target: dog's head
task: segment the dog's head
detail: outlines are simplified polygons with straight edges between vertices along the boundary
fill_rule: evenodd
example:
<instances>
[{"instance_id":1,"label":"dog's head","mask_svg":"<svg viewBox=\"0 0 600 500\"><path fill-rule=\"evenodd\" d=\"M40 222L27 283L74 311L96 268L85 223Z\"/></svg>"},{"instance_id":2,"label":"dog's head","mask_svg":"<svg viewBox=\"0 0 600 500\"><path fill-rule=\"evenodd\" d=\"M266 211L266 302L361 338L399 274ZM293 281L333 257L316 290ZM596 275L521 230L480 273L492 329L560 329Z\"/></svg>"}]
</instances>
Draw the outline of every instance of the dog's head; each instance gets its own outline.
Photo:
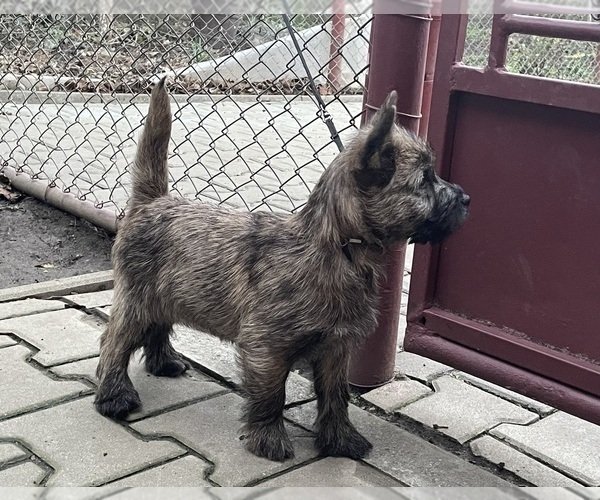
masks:
<instances>
[{"instance_id":1,"label":"dog's head","mask_svg":"<svg viewBox=\"0 0 600 500\"><path fill-rule=\"evenodd\" d=\"M385 242L409 240L416 243L438 243L460 227L466 220L470 199L460 186L446 182L434 172L434 153L424 140L405 129L395 124L397 95L394 90L388 96L382 106L368 124L348 147L348 152L355 159L349 163L361 201L364 223L375 238Z\"/></svg>"}]
</instances>

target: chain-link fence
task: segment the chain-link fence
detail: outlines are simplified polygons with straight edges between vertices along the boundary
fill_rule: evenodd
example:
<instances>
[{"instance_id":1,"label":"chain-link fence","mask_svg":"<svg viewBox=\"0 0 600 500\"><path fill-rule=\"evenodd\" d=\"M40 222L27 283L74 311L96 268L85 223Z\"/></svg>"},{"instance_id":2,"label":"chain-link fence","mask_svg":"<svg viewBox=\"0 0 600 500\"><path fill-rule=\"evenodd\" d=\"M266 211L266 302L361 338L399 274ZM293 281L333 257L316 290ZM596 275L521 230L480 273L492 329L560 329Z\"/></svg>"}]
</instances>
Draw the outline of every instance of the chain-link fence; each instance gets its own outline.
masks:
<instances>
[{"instance_id":1,"label":"chain-link fence","mask_svg":"<svg viewBox=\"0 0 600 500\"><path fill-rule=\"evenodd\" d=\"M509 39L506 67L508 71L529 75L593 84L600 84L600 47L598 43L535 36L519 34L512 34ZM492 16L484 14L470 16L469 22L463 62L469 65L481 67L486 66L492 23ZM567 19L581 22L593 20L591 16L578 15L553 15L548 17ZM597 28L600 30L600 21Z\"/></svg>"},{"instance_id":2,"label":"chain-link fence","mask_svg":"<svg viewBox=\"0 0 600 500\"><path fill-rule=\"evenodd\" d=\"M327 106L323 114L308 86L308 78L281 15L251 15L0 15L0 159L8 166L92 203L121 215L128 198L129 178L127 167L133 158L137 136L147 109L149 86L160 75L170 75L174 117L170 162L172 190L182 196L212 201L246 209L297 210L305 201L313 185L338 151L322 118L329 113L344 141L360 124L363 88L368 64L368 49L371 15L296 15L289 18L309 69Z\"/></svg>"}]
</instances>

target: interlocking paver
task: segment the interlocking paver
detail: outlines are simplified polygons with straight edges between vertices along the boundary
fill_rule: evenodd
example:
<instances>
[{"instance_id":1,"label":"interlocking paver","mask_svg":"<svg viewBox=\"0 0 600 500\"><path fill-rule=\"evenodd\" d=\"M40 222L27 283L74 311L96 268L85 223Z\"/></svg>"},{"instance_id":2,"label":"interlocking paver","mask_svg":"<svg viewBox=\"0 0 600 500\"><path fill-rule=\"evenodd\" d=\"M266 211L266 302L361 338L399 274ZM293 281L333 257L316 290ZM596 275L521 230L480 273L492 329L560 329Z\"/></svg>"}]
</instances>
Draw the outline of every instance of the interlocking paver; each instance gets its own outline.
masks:
<instances>
[{"instance_id":1,"label":"interlocking paver","mask_svg":"<svg viewBox=\"0 0 600 500\"><path fill-rule=\"evenodd\" d=\"M17 341L7 335L0 335L0 348L11 346L17 344Z\"/></svg>"},{"instance_id":2,"label":"interlocking paver","mask_svg":"<svg viewBox=\"0 0 600 500\"><path fill-rule=\"evenodd\" d=\"M119 492L119 488L107 486L103 487L97 487L93 488L89 487L46 487L43 491L43 500L98 500L111 497L115 493ZM39 500L37 494L32 500Z\"/></svg>"},{"instance_id":3,"label":"interlocking paver","mask_svg":"<svg viewBox=\"0 0 600 500\"><path fill-rule=\"evenodd\" d=\"M145 367L138 354L131 362L128 371L131 379L142 400L142 407L128 416L126 420L135 420L168 408L229 391L224 388L197 371L192 369L187 371L180 377L173 378L167 377L157 377L146 372ZM82 376L96 383L97 379L95 373L98 357L58 366L50 370L59 375Z\"/></svg>"},{"instance_id":4,"label":"interlocking paver","mask_svg":"<svg viewBox=\"0 0 600 500\"><path fill-rule=\"evenodd\" d=\"M428 382L437 377L452 370L452 368L433 360L411 353L401 351L396 354L395 368L397 372L420 381Z\"/></svg>"},{"instance_id":5,"label":"interlocking paver","mask_svg":"<svg viewBox=\"0 0 600 500\"><path fill-rule=\"evenodd\" d=\"M531 423L538 419L538 415L488 393L467 384L450 376L444 376L433 381L435 393L398 410L398 412L424 424L429 427L437 428L443 433L463 443L499 424L505 422L523 424Z\"/></svg>"},{"instance_id":6,"label":"interlocking paver","mask_svg":"<svg viewBox=\"0 0 600 500\"><path fill-rule=\"evenodd\" d=\"M36 486L43 480L46 475L46 471L32 462L26 462L0 471L0 485L7 487L25 487Z\"/></svg>"},{"instance_id":7,"label":"interlocking paver","mask_svg":"<svg viewBox=\"0 0 600 500\"><path fill-rule=\"evenodd\" d=\"M400 407L404 406L432 393L433 391L423 384L413 380L397 380L362 395L363 399L387 412L391 412Z\"/></svg>"},{"instance_id":8,"label":"interlocking paver","mask_svg":"<svg viewBox=\"0 0 600 500\"><path fill-rule=\"evenodd\" d=\"M581 487L579 488L570 488L569 490L579 495L584 498L596 500L600 499L600 487Z\"/></svg>"},{"instance_id":9,"label":"interlocking paver","mask_svg":"<svg viewBox=\"0 0 600 500\"><path fill-rule=\"evenodd\" d=\"M60 310L65 308L65 303L55 300L26 299L16 301L0 303L0 320L8 319L21 316L56 310Z\"/></svg>"},{"instance_id":10,"label":"interlocking paver","mask_svg":"<svg viewBox=\"0 0 600 500\"><path fill-rule=\"evenodd\" d=\"M356 461L345 458L338 458L328 457L261 483L260 486L269 487L284 486L295 487L308 486L353 487L400 486L399 482L373 468Z\"/></svg>"},{"instance_id":11,"label":"interlocking paver","mask_svg":"<svg viewBox=\"0 0 600 500\"><path fill-rule=\"evenodd\" d=\"M6 498L12 500L38 500L39 494L43 491L47 491L47 488L35 487L6 487L0 486L0 498Z\"/></svg>"},{"instance_id":12,"label":"interlocking paver","mask_svg":"<svg viewBox=\"0 0 600 500\"><path fill-rule=\"evenodd\" d=\"M55 473L48 479L47 486L90 486L102 484L186 453L184 449L170 442L160 441L145 442L135 437L119 424L101 416L94 409L91 396L14 418L0 423L0 438L17 440L23 443L37 455L54 469Z\"/></svg>"},{"instance_id":13,"label":"interlocking paver","mask_svg":"<svg viewBox=\"0 0 600 500\"><path fill-rule=\"evenodd\" d=\"M70 293L75 290L80 291L89 291L98 290L100 285L106 287L112 285L112 270L91 273L38 283L12 287L0 290L0 303L19 300L28 297L34 296L38 297L45 296L58 296Z\"/></svg>"},{"instance_id":14,"label":"interlocking paver","mask_svg":"<svg viewBox=\"0 0 600 500\"><path fill-rule=\"evenodd\" d=\"M476 439L470 445L472 450L475 455L483 457L496 464L502 464L503 468L510 471L534 485L544 487L555 487L580 486L582 485L555 470L490 436L486 435Z\"/></svg>"},{"instance_id":15,"label":"interlocking paver","mask_svg":"<svg viewBox=\"0 0 600 500\"><path fill-rule=\"evenodd\" d=\"M100 317L106 321L108 321L110 315L111 307L112 306L104 306L106 307L94 308L94 312L100 316Z\"/></svg>"},{"instance_id":16,"label":"interlocking paver","mask_svg":"<svg viewBox=\"0 0 600 500\"><path fill-rule=\"evenodd\" d=\"M217 397L166 413L132 424L133 428L144 435L153 436L162 436L166 435L174 437L215 464L215 471L209 478L222 486L240 486L282 471L316 456L312 436L303 430L288 426L288 432L294 444L296 457L283 463L274 462L259 458L246 451L241 440L241 424L240 420L242 397L232 393Z\"/></svg>"},{"instance_id":17,"label":"interlocking paver","mask_svg":"<svg viewBox=\"0 0 600 500\"><path fill-rule=\"evenodd\" d=\"M55 402L69 396L74 396L90 390L88 386L76 381L55 381L25 361L27 356L31 355L31 351L20 344L0 350L0 378L2 382L2 398L0 398L0 418L5 418L37 407Z\"/></svg>"},{"instance_id":18,"label":"interlocking paver","mask_svg":"<svg viewBox=\"0 0 600 500\"><path fill-rule=\"evenodd\" d=\"M66 295L64 299L69 302L90 309L92 308L108 306L112 304L113 294L113 289L96 292L93 292L81 294L76 294Z\"/></svg>"},{"instance_id":19,"label":"interlocking paver","mask_svg":"<svg viewBox=\"0 0 600 500\"><path fill-rule=\"evenodd\" d=\"M113 496L109 496L110 500L137 500L141 499L146 500L215 500L207 493L205 488L197 487L180 487L175 490L169 490L159 487L136 487L120 492Z\"/></svg>"},{"instance_id":20,"label":"interlocking paver","mask_svg":"<svg viewBox=\"0 0 600 500\"><path fill-rule=\"evenodd\" d=\"M431 444L416 436L353 405L350 405L350 419L360 432L371 441L374 447L365 461L385 473L410 486L508 486L505 481L485 470L475 466L460 458ZM311 428L316 416L316 404L312 402L285 411L287 418L307 428Z\"/></svg>"},{"instance_id":21,"label":"interlocking paver","mask_svg":"<svg viewBox=\"0 0 600 500\"><path fill-rule=\"evenodd\" d=\"M393 490L386 488L348 487L320 487L316 490L312 487L307 487L306 482L304 487L287 487L276 488L271 491L265 491L259 498L266 500L305 500L308 498L313 498L337 500L401 500ZM237 497L241 500L248 497L249 495ZM224 496L223 500L227 499Z\"/></svg>"},{"instance_id":22,"label":"interlocking paver","mask_svg":"<svg viewBox=\"0 0 600 500\"><path fill-rule=\"evenodd\" d=\"M511 444L587 485L594 486L600 485L600 455L598 451L600 447L600 427L591 423L562 412L557 412L542 419L526 427L516 425L504 424L492 430L490 434L505 440Z\"/></svg>"},{"instance_id":23,"label":"interlocking paver","mask_svg":"<svg viewBox=\"0 0 600 500\"><path fill-rule=\"evenodd\" d=\"M466 381L471 384L486 391L515 403L519 405L543 415L547 415L556 410L553 407L527 397L505 388L466 373L457 372L456 377Z\"/></svg>"},{"instance_id":24,"label":"interlocking paver","mask_svg":"<svg viewBox=\"0 0 600 500\"><path fill-rule=\"evenodd\" d=\"M7 464L27 457L27 453L26 453L16 445L12 443L0 443L0 468Z\"/></svg>"},{"instance_id":25,"label":"interlocking paver","mask_svg":"<svg viewBox=\"0 0 600 500\"><path fill-rule=\"evenodd\" d=\"M110 484L110 486L121 487L199 487L212 486L209 482L204 479L205 474L210 465L197 457L189 455L152 468L128 477Z\"/></svg>"},{"instance_id":26,"label":"interlocking paver","mask_svg":"<svg viewBox=\"0 0 600 500\"><path fill-rule=\"evenodd\" d=\"M571 491L567 490L563 488L551 487L538 487L534 488L530 487L531 488L524 488L523 491L528 495L536 499L543 500L581 500L581 496Z\"/></svg>"},{"instance_id":27,"label":"interlocking paver","mask_svg":"<svg viewBox=\"0 0 600 500\"><path fill-rule=\"evenodd\" d=\"M45 366L63 363L99 354L99 339L104 325L100 320L75 309L65 309L65 310L49 312L16 318L0 321L0 331L13 333L41 350L32 358Z\"/></svg>"},{"instance_id":28,"label":"interlocking paver","mask_svg":"<svg viewBox=\"0 0 600 500\"><path fill-rule=\"evenodd\" d=\"M524 498L516 488L484 488L480 487L466 488L462 487L450 488L434 488L424 487L422 488L394 488L404 499L411 500L516 500Z\"/></svg>"},{"instance_id":29,"label":"interlocking paver","mask_svg":"<svg viewBox=\"0 0 600 500\"><path fill-rule=\"evenodd\" d=\"M178 326L174 328L175 334L173 345L180 353L212 372L217 374L228 382L238 386L242 383L235 357L235 349L231 344L225 343L215 337L188 328ZM286 404L308 400L314 398L314 393L312 383L292 371L286 384Z\"/></svg>"}]
</instances>

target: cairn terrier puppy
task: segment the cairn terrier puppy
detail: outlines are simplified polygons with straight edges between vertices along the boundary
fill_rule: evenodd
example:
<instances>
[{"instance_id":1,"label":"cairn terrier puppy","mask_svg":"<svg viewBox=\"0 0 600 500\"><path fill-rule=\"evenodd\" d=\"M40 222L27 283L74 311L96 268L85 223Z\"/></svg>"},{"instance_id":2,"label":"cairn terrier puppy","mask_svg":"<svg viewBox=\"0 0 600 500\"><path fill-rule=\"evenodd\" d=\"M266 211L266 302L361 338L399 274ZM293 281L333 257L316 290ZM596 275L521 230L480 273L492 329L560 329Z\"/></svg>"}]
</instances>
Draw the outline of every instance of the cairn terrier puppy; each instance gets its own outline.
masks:
<instances>
[{"instance_id":1,"label":"cairn terrier puppy","mask_svg":"<svg viewBox=\"0 0 600 500\"><path fill-rule=\"evenodd\" d=\"M397 93L391 92L380 109L324 172L304 207L298 213L242 212L169 196L167 156L172 118L164 79L152 90L150 107L133 166L133 192L113 249L114 301L108 326L102 337L95 405L100 414L121 419L142 403L126 371L132 354L142 347L147 371L155 375L173 377L183 374L188 365L170 344L173 323L180 323L236 344L243 374L245 447L256 455L281 462L294 456L293 447L284 427L285 383L293 364L302 357L312 364L317 399L316 446L322 455L361 458L373 447L353 426L348 417L349 392L347 378L350 352L376 328L383 251L391 245L409 241L437 243L460 227L466 218L469 198L459 186L441 180L434 171L434 154L423 140L395 124Z\"/></svg>"}]
</instances>

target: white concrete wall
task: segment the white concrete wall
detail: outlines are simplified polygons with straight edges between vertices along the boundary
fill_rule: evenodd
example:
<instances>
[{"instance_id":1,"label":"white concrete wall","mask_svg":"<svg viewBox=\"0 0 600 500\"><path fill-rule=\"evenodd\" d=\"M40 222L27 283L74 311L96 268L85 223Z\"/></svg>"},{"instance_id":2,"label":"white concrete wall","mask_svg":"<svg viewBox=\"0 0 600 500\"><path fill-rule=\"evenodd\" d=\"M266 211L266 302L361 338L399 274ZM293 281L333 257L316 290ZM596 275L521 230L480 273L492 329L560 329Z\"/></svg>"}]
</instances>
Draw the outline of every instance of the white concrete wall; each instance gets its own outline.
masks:
<instances>
[{"instance_id":1,"label":"white concrete wall","mask_svg":"<svg viewBox=\"0 0 600 500\"><path fill-rule=\"evenodd\" d=\"M203 62L158 75L156 79L166 75L184 77L219 83L226 81L235 82L244 80L253 83L268 81L283 81L307 77L291 37L287 36L273 41L213 60ZM361 34L357 35L357 23L347 18L344 38L345 42L341 50L343 55L338 60L342 65L342 76L345 82L351 82L356 78L359 83L364 84L365 74L364 68L368 65L368 42L370 34L370 24L365 27ZM326 83L323 75L327 75L331 40L331 23L327 23L325 31L320 25L298 32L297 38L310 71L317 83ZM324 74L318 77L319 72Z\"/></svg>"}]
</instances>

